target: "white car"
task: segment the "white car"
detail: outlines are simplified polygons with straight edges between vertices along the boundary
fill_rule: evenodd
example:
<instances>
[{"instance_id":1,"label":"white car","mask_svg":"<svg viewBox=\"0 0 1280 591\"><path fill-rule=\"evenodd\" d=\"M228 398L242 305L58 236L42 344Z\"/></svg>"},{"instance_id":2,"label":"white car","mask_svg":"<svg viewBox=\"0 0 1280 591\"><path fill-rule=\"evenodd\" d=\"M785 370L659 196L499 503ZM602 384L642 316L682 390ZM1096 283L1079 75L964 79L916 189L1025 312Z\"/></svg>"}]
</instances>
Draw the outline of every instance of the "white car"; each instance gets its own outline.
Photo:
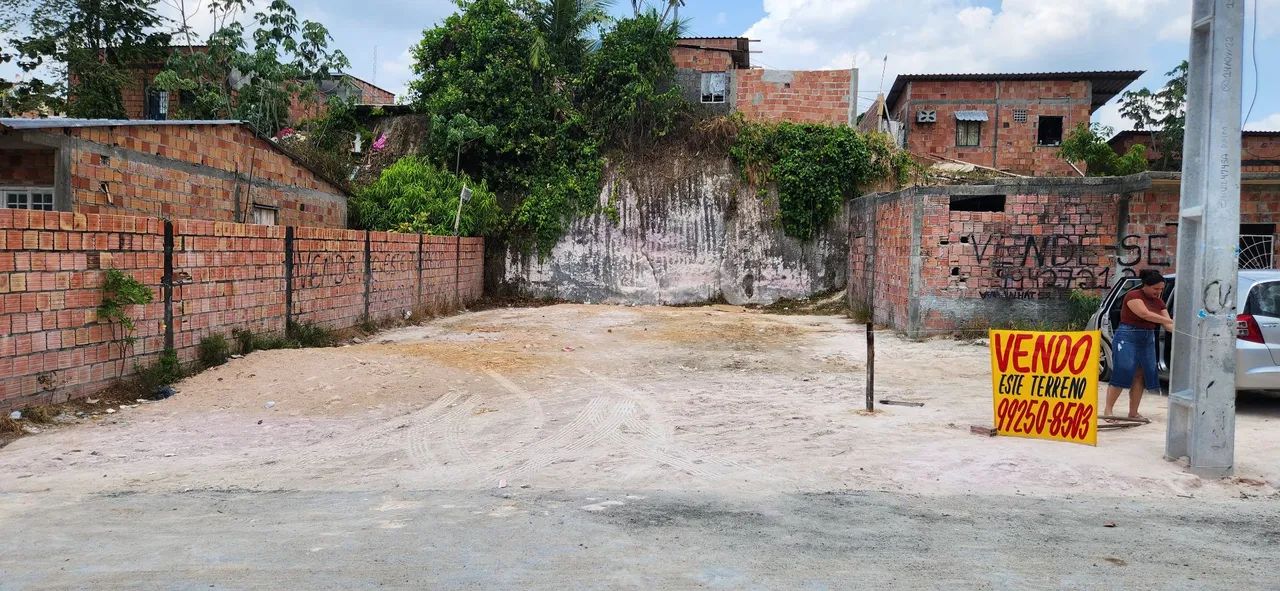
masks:
<instances>
[{"instance_id":1,"label":"white car","mask_svg":"<svg viewBox=\"0 0 1280 591\"><path fill-rule=\"evenodd\" d=\"M1237 390L1280 390L1280 269L1244 270L1239 272L1238 293L1237 350ZM1099 310L1090 318L1087 329L1100 331L1102 336L1101 381L1108 379L1112 369L1111 342L1113 331L1119 324L1123 296L1141 284L1137 278L1124 278L1115 285L1102 300ZM1159 349L1160 380L1167 381L1172 340L1170 335L1160 328ZM1176 275L1166 275L1167 284L1162 297L1172 312Z\"/></svg>"}]
</instances>

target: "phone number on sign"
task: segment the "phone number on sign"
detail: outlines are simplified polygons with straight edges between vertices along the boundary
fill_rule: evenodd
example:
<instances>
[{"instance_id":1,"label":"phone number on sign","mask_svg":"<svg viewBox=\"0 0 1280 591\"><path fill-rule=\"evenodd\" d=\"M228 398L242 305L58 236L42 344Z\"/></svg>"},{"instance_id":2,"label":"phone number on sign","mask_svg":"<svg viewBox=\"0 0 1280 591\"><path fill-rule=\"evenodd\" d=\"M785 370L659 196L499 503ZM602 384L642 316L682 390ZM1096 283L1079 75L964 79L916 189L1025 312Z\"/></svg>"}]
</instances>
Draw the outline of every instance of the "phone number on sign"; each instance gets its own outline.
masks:
<instances>
[{"instance_id":1,"label":"phone number on sign","mask_svg":"<svg viewBox=\"0 0 1280 591\"><path fill-rule=\"evenodd\" d=\"M997 405L997 431L1019 434L1028 434L1043 435L1047 432L1049 436L1083 440L1087 439L1094 417L1094 410L1092 406L1075 402L1005 399Z\"/></svg>"}]
</instances>

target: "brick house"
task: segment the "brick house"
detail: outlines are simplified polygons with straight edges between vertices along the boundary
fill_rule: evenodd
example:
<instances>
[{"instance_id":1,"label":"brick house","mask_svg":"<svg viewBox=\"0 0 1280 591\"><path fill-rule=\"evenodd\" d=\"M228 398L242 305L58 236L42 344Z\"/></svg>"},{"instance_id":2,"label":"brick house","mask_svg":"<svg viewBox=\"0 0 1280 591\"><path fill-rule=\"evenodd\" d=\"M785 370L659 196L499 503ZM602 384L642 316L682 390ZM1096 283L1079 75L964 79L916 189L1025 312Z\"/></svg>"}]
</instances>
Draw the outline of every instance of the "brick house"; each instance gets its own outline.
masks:
<instances>
[{"instance_id":1,"label":"brick house","mask_svg":"<svg viewBox=\"0 0 1280 591\"><path fill-rule=\"evenodd\" d=\"M751 39L735 37L679 38L671 54L677 70L677 83L688 101L720 114L741 113L749 120L821 123L836 125L852 125L856 117L857 69L812 71L770 70L751 67Z\"/></svg>"},{"instance_id":2,"label":"brick house","mask_svg":"<svg viewBox=\"0 0 1280 591\"><path fill-rule=\"evenodd\" d=\"M1280 131L1242 131L1242 155L1241 172L1267 172L1280 173ZM1119 132L1109 140L1109 144L1120 154L1127 152L1132 145L1141 144L1147 147L1147 156L1149 161L1159 160L1161 154L1152 148L1151 135L1145 131L1128 130ZM1179 168L1181 163L1175 163Z\"/></svg>"},{"instance_id":3,"label":"brick house","mask_svg":"<svg viewBox=\"0 0 1280 591\"><path fill-rule=\"evenodd\" d=\"M166 120L177 114L185 93L160 91L153 86L155 77L166 68L167 56L166 58L140 63L132 68L129 78L122 87L122 99L127 119ZM332 96L354 101L358 105L391 105L395 103L395 94L347 73L339 73L332 78L318 83L318 96L305 101L296 95L291 98L289 122L295 123L304 119L320 117L325 111L325 102ZM198 45L194 46L172 46L168 48L168 55L179 51L208 52L208 46ZM74 93L75 80L71 80L69 86ZM235 78L229 72L228 78Z\"/></svg>"},{"instance_id":4,"label":"brick house","mask_svg":"<svg viewBox=\"0 0 1280 591\"><path fill-rule=\"evenodd\" d=\"M1004 74L923 74L898 76L885 100L883 113L901 130L900 143L915 155L936 161L951 159L1026 175L1080 176L1073 166L1058 157L1059 146L1065 134L1078 125L1089 123L1092 114L1139 77L1143 71L1077 72Z\"/></svg>"},{"instance_id":5,"label":"brick house","mask_svg":"<svg viewBox=\"0 0 1280 591\"><path fill-rule=\"evenodd\" d=\"M0 184L4 208L178 218L334 228L346 228L348 195L341 185L312 170L280 146L238 121L160 121L53 119L0 119Z\"/></svg>"}]
</instances>

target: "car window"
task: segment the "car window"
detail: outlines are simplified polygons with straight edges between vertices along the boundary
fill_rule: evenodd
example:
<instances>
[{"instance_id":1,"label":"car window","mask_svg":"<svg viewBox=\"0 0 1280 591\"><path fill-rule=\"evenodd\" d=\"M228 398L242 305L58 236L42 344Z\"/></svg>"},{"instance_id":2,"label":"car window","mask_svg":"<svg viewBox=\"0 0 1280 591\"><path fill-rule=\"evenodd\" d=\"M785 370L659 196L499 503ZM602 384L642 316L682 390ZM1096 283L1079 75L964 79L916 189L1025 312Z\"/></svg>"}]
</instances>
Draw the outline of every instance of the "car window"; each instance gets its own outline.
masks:
<instances>
[{"instance_id":1,"label":"car window","mask_svg":"<svg viewBox=\"0 0 1280 591\"><path fill-rule=\"evenodd\" d=\"M1280 317L1280 282L1270 282L1255 286L1251 295L1249 308L1254 314L1271 317Z\"/></svg>"}]
</instances>

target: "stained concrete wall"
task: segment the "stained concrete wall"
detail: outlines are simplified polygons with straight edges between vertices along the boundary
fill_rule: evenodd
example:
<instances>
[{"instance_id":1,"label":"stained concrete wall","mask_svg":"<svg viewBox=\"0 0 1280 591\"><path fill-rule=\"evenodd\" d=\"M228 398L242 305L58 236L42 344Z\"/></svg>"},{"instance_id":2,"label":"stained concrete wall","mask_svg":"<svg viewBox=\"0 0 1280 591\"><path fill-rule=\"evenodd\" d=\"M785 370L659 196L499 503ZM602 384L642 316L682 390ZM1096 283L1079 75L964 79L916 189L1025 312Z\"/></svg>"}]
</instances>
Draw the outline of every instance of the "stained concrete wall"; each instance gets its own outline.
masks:
<instances>
[{"instance_id":1,"label":"stained concrete wall","mask_svg":"<svg viewBox=\"0 0 1280 591\"><path fill-rule=\"evenodd\" d=\"M610 172L600 198L601 210L616 210L616 216L601 212L578 220L544 261L530 255L508 252L503 279L506 287L524 295L561 298L572 301L629 304L680 304L722 300L735 304L769 304L783 297L798 298L843 287L847 271L847 216L841 212L814 240L801 241L785 236L778 222L777 200L742 184L736 167L727 160L671 156L637 170L635 166Z\"/></svg>"}]
</instances>

